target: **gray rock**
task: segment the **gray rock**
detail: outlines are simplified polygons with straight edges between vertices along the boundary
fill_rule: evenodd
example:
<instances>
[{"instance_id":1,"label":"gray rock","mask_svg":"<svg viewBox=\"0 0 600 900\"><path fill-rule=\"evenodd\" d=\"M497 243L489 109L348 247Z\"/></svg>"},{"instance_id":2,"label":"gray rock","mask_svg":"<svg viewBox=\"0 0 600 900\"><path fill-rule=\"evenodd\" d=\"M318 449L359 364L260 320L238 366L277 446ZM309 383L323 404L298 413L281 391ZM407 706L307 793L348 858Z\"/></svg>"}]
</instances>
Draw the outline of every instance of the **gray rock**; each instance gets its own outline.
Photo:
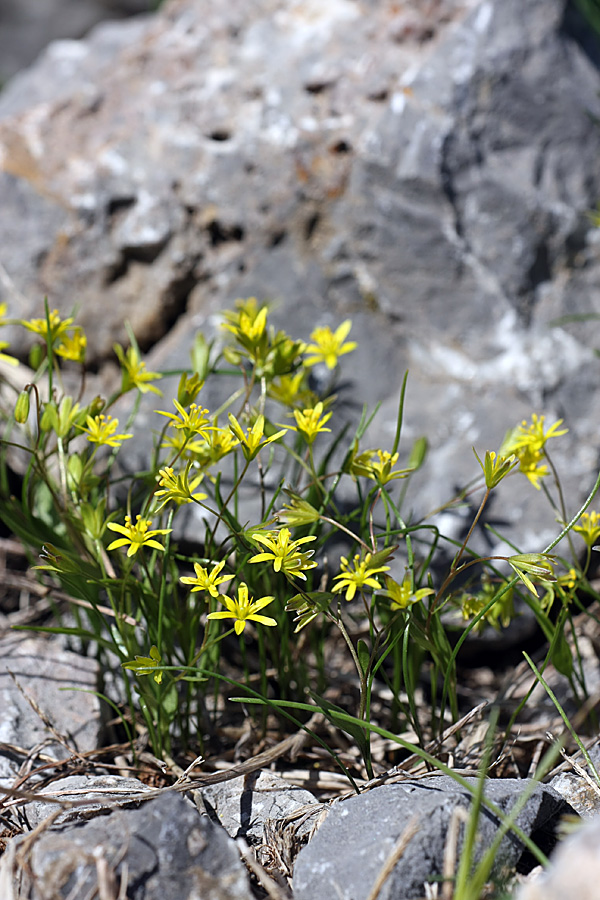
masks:
<instances>
[{"instance_id":1,"label":"gray rock","mask_svg":"<svg viewBox=\"0 0 600 900\"><path fill-rule=\"evenodd\" d=\"M559 773L548 784L563 797L583 819L588 819L597 816L600 811L600 785L596 784L594 772L590 768L582 754L578 752L574 757L576 761L587 774L592 783L588 782L579 772L572 770ZM600 742L587 749L589 756L596 771L600 771Z\"/></svg>"},{"instance_id":2,"label":"gray rock","mask_svg":"<svg viewBox=\"0 0 600 900\"><path fill-rule=\"evenodd\" d=\"M102 743L102 716L99 698L92 693L98 689L98 665L96 661L61 649L56 642L39 637L25 637L21 634L12 634L0 639L0 742L28 750L41 747L44 753L57 759L64 759L70 755L69 747L81 751L96 749ZM67 740L67 748L59 742L16 685L14 679L52 725L55 730ZM8 764L9 771L16 772L20 764L1 751L0 759Z\"/></svg>"},{"instance_id":3,"label":"gray rock","mask_svg":"<svg viewBox=\"0 0 600 900\"><path fill-rule=\"evenodd\" d=\"M104 774L102 775L75 775L58 779L37 793L57 800L76 802L77 806L65 810L53 821L53 825L89 819L103 812L107 804L118 801L120 807L137 806L142 801L130 799L132 795L138 795L152 790L149 786L135 778ZM37 800L25 803L18 813L19 820L24 827L30 830L34 828L56 811L56 804Z\"/></svg>"},{"instance_id":4,"label":"gray rock","mask_svg":"<svg viewBox=\"0 0 600 900\"><path fill-rule=\"evenodd\" d=\"M308 845L300 851L295 867L293 884L295 900L319 900L334 897L344 900L364 900L373 888L376 879L402 833L413 816L417 817L418 829L378 895L381 900L407 900L424 896L425 886L441 877L450 819L457 806L469 808L471 796L447 775L414 782L387 785L333 805L324 823ZM538 785L517 818L517 824L535 840L543 838L546 845L559 816L570 807L551 789ZM513 779L499 779L486 781L486 796L507 814L529 782ZM513 833L503 837L493 868L497 876L504 870L512 871L523 854L523 844ZM478 826L479 839L475 857L479 859L495 837L499 821L487 811L483 811ZM458 843L457 860L462 846L462 836Z\"/></svg>"},{"instance_id":5,"label":"gray rock","mask_svg":"<svg viewBox=\"0 0 600 900\"><path fill-rule=\"evenodd\" d=\"M571 772L565 772L557 775L551 780L550 786L566 800L581 818L592 818L600 814L600 789L594 789L581 775Z\"/></svg>"},{"instance_id":6,"label":"gray rock","mask_svg":"<svg viewBox=\"0 0 600 900\"><path fill-rule=\"evenodd\" d=\"M189 801L173 793L146 802L138 809L118 810L85 823L52 828L44 832L29 846L26 835L12 840L0 863L0 887L3 900L46 900L71 897L83 897L97 890L100 896L116 896L123 878L129 900L163 900L170 897L185 900L250 900L251 895L247 877L234 842L205 816L201 816Z\"/></svg>"},{"instance_id":7,"label":"gray rock","mask_svg":"<svg viewBox=\"0 0 600 900\"><path fill-rule=\"evenodd\" d=\"M242 837L251 844L263 841L265 820L279 820L291 815L304 807L313 807L315 814L321 810L321 806L309 791L292 786L282 778L268 771L263 770L251 775L216 784L202 789L202 797L208 810L215 815L230 836L237 838ZM299 830L299 834L303 834L311 827L312 821L310 815Z\"/></svg>"},{"instance_id":8,"label":"gray rock","mask_svg":"<svg viewBox=\"0 0 600 900\"><path fill-rule=\"evenodd\" d=\"M136 13L146 12L154 6L152 0L42 0L0 0L0 88L4 81L32 62L51 40L80 38L94 25L106 18L118 18Z\"/></svg>"},{"instance_id":9,"label":"gray rock","mask_svg":"<svg viewBox=\"0 0 600 900\"><path fill-rule=\"evenodd\" d=\"M600 818L597 816L584 824L561 843L551 861L550 867L530 882L522 886L515 895L514 900L566 900L566 898L577 898L577 900L595 900L598 896L598 885L600 881L600 857L598 850L600 839Z\"/></svg>"},{"instance_id":10,"label":"gray rock","mask_svg":"<svg viewBox=\"0 0 600 900\"><path fill-rule=\"evenodd\" d=\"M125 314L145 349L157 345L149 364L177 366L186 359L193 332L237 296L256 294L280 301L279 322L306 339L316 323L335 323L351 315L361 347L343 371L354 375L355 410L340 410L338 422L357 415L363 402L383 402L368 443L388 447L393 439L399 385L406 367L411 370L402 447L426 432L432 449L412 500L417 516L437 507L478 473L469 447L496 449L506 430L534 411L566 418L570 431L553 455L573 507L593 482L597 456L594 424L600 412L600 376L593 330L578 322L552 324L566 314L599 310L600 242L585 213L599 198L600 73L566 25L566 0L449 0L401 14L392 0L369 6L367 14L352 0L324 4L172 0L156 17L97 28L85 42L54 44L37 64L0 94L0 244L3 248L2 298L23 316L38 315L43 295L65 312L78 305L96 363L109 357L114 339L125 340ZM504 528L523 550L539 550L557 531L542 494L524 490L521 475L502 487ZM455 536L466 524L458 515L439 522ZM24 339L14 333L15 351L25 353Z\"/></svg>"}]
</instances>

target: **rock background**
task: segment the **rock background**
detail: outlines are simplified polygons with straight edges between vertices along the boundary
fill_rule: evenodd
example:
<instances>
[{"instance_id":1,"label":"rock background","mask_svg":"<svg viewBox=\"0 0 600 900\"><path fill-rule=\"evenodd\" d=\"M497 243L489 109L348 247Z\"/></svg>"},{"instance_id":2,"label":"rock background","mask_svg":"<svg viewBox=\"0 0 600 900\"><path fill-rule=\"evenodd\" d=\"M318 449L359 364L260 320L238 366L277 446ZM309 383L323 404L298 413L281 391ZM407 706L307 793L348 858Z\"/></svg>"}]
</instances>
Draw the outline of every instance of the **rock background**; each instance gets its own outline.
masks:
<instances>
[{"instance_id":1,"label":"rock background","mask_svg":"<svg viewBox=\"0 0 600 900\"><path fill-rule=\"evenodd\" d=\"M563 0L433 0L429 3L353 0L260 0L256 3L172 0L156 14L98 26L85 40L52 43L33 67L14 78L0 95L0 286L14 314L37 315L44 295L65 313L77 305L90 337L92 361L102 368L128 317L153 366L185 365L194 329L215 329L215 314L239 296L269 297L279 305L276 317L293 333L306 338L315 324L335 324L350 315L361 347L342 367L355 407L340 415L357 415L363 401L383 403L367 444L389 446L393 438L399 387L406 367L410 369L404 448L425 432L431 443L430 459L410 500L421 514L437 506L478 473L470 447L496 449L506 430L533 411L565 419L571 431L555 452L572 510L596 477L600 371L595 321L555 324L562 316L599 311L600 240L586 213L600 199L600 54L593 37ZM543 497L525 488L521 476L503 487L503 499L491 511L523 549L541 549L557 530ZM464 523L460 516L446 517L442 527L458 533ZM26 352L15 333L15 350Z\"/></svg>"},{"instance_id":2,"label":"rock background","mask_svg":"<svg viewBox=\"0 0 600 900\"><path fill-rule=\"evenodd\" d=\"M84 37L91 27L108 18L116 19L153 10L157 4L151 0L0 0L0 85L20 70L31 64L50 41L58 39L78 39Z\"/></svg>"}]
</instances>

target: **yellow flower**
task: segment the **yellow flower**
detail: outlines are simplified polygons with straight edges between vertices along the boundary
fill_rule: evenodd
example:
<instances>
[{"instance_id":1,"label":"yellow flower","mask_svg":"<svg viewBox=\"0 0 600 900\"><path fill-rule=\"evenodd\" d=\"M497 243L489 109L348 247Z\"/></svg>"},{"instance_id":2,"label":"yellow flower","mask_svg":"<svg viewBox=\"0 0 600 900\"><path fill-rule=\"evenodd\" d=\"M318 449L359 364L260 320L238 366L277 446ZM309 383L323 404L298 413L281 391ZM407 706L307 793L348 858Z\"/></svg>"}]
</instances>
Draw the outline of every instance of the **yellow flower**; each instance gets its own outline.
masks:
<instances>
[{"instance_id":1,"label":"yellow flower","mask_svg":"<svg viewBox=\"0 0 600 900\"><path fill-rule=\"evenodd\" d=\"M158 529L150 530L151 521L138 515L134 525L131 520L131 516L126 515L124 526L109 522L107 528L124 536L110 543L107 549L111 550L128 545L127 557L131 557L136 554L141 547L148 546L161 551L165 550L164 546L154 539L156 535L165 535L170 533L173 529Z\"/></svg>"},{"instance_id":2,"label":"yellow flower","mask_svg":"<svg viewBox=\"0 0 600 900\"><path fill-rule=\"evenodd\" d=\"M130 346L125 353L123 349L119 344L115 344L113 348L120 362L122 371L122 385L121 390L124 393L136 387L142 393L152 392L158 395L162 395L160 389L148 383L163 377L160 373L146 371L146 364L141 359L138 351L134 346Z\"/></svg>"},{"instance_id":3,"label":"yellow flower","mask_svg":"<svg viewBox=\"0 0 600 900\"><path fill-rule=\"evenodd\" d=\"M172 401L178 411L178 415L160 410L155 410L156 413L171 419L170 426L176 429L182 430L188 440L196 435L206 439L211 427L208 409L198 407L195 403L191 404L188 413L176 398Z\"/></svg>"},{"instance_id":4,"label":"yellow flower","mask_svg":"<svg viewBox=\"0 0 600 900\"><path fill-rule=\"evenodd\" d=\"M557 420L548 430L544 430L545 416L538 416L534 413L530 424L523 420L521 425L509 432L506 436L500 448L500 455L506 457L512 454L519 460L519 471L523 472L536 489L540 489L540 480L548 474L549 469L542 461L545 454L545 444L550 438L565 435L569 429L561 429L562 419Z\"/></svg>"},{"instance_id":5,"label":"yellow flower","mask_svg":"<svg viewBox=\"0 0 600 900\"><path fill-rule=\"evenodd\" d=\"M237 419L230 413L228 417L232 434L239 440L245 458L249 461L255 458L261 448L272 442L277 440L286 433L287 429L285 428L266 438L264 436L264 430L265 420L263 415L259 415L256 419L254 424L246 434Z\"/></svg>"},{"instance_id":6,"label":"yellow flower","mask_svg":"<svg viewBox=\"0 0 600 900\"><path fill-rule=\"evenodd\" d=\"M161 665L162 661L161 656L155 644L150 649L150 657L135 656L135 661L131 662L123 663L121 667L132 670L138 675L146 675L153 674L154 679L157 684L161 684L163 676L163 671L156 671L156 667Z\"/></svg>"},{"instance_id":7,"label":"yellow flower","mask_svg":"<svg viewBox=\"0 0 600 900\"><path fill-rule=\"evenodd\" d=\"M172 451L178 457L189 459L198 457L201 464L204 464L204 454L206 446L206 440L190 440L182 429L176 429L172 434L166 435L161 444L161 448Z\"/></svg>"},{"instance_id":8,"label":"yellow flower","mask_svg":"<svg viewBox=\"0 0 600 900\"><path fill-rule=\"evenodd\" d=\"M204 383L196 371L189 377L185 372L182 373L178 387L177 398L178 402L184 407L189 406L196 398Z\"/></svg>"},{"instance_id":9,"label":"yellow flower","mask_svg":"<svg viewBox=\"0 0 600 900\"><path fill-rule=\"evenodd\" d=\"M579 521L581 524L574 526L573 530L581 535L584 541L589 548L597 542L600 537L600 516L595 510L590 513L583 513Z\"/></svg>"},{"instance_id":10,"label":"yellow flower","mask_svg":"<svg viewBox=\"0 0 600 900\"><path fill-rule=\"evenodd\" d=\"M274 380L268 385L267 392L268 396L285 406L292 407L302 400L303 396L308 392L304 389L305 372L301 371L295 374L288 374L279 376L277 384Z\"/></svg>"},{"instance_id":11,"label":"yellow flower","mask_svg":"<svg viewBox=\"0 0 600 900\"><path fill-rule=\"evenodd\" d=\"M519 461L519 469L528 479L533 486L538 490L542 487L539 482L543 478L548 474L549 470L548 466L541 461L544 459L544 451L525 446L515 451L515 455Z\"/></svg>"},{"instance_id":12,"label":"yellow flower","mask_svg":"<svg viewBox=\"0 0 600 900\"><path fill-rule=\"evenodd\" d=\"M239 440L234 437L229 429L219 427L215 425L212 430L208 433L204 441L195 452L198 460L201 465L207 467L213 465L227 455L239 444Z\"/></svg>"},{"instance_id":13,"label":"yellow flower","mask_svg":"<svg viewBox=\"0 0 600 900\"><path fill-rule=\"evenodd\" d=\"M562 436L568 432L566 428L560 429L563 420L559 418L546 432L544 428L545 416L538 416L534 413L530 424L525 420L505 438L501 450L504 456L508 452L514 452L518 457L520 448L528 448L533 451L539 451L543 449L547 441L552 437Z\"/></svg>"},{"instance_id":14,"label":"yellow flower","mask_svg":"<svg viewBox=\"0 0 600 900\"><path fill-rule=\"evenodd\" d=\"M267 303L260 306L256 297L250 297L246 299L236 299L235 304L236 310L228 310L224 312L224 316L228 325L239 326L241 315L243 314L253 321L257 318L258 314L264 309L268 309Z\"/></svg>"},{"instance_id":15,"label":"yellow flower","mask_svg":"<svg viewBox=\"0 0 600 900\"><path fill-rule=\"evenodd\" d=\"M397 609L405 609L427 596L435 593L434 589L426 588L422 588L416 591L413 590L412 574L407 573L404 578L401 585L390 576L385 575L386 589L380 593L390 598L392 608Z\"/></svg>"},{"instance_id":16,"label":"yellow flower","mask_svg":"<svg viewBox=\"0 0 600 900\"><path fill-rule=\"evenodd\" d=\"M248 344L253 345L259 342L265 331L268 310L265 305L255 314L250 314L243 310L239 314L236 321L225 322L223 327L232 332L239 341L245 346Z\"/></svg>"},{"instance_id":17,"label":"yellow flower","mask_svg":"<svg viewBox=\"0 0 600 900\"><path fill-rule=\"evenodd\" d=\"M512 588L505 592L490 608L475 626L477 632L483 631L487 624L497 631L502 627L507 628L514 616L514 593ZM481 588L477 595L463 594L459 602L462 612L463 619L467 620L476 616L493 599L498 592L498 585L484 574L481 583Z\"/></svg>"},{"instance_id":18,"label":"yellow flower","mask_svg":"<svg viewBox=\"0 0 600 900\"><path fill-rule=\"evenodd\" d=\"M186 465L185 470L176 475L172 467L165 467L159 471L159 486L163 489L155 491L155 496L163 498L156 512L163 508L169 502L173 502L179 505L205 500L208 495L204 493L194 494L195 489L201 484L203 477L202 473L189 480L191 462Z\"/></svg>"},{"instance_id":19,"label":"yellow flower","mask_svg":"<svg viewBox=\"0 0 600 900\"><path fill-rule=\"evenodd\" d=\"M506 457L501 455L497 456L495 452L491 451L486 451L483 464L473 447L473 451L484 474L486 486L490 491L497 486L500 482L519 462L516 456L512 454Z\"/></svg>"},{"instance_id":20,"label":"yellow flower","mask_svg":"<svg viewBox=\"0 0 600 900\"><path fill-rule=\"evenodd\" d=\"M296 410L293 412L296 422L296 426L290 426L290 430L297 431L302 434L308 444L312 444L319 432L328 432L332 431L324 425L331 418L332 412L322 415L324 406L323 402L318 402L314 408L306 409L302 411Z\"/></svg>"},{"instance_id":21,"label":"yellow flower","mask_svg":"<svg viewBox=\"0 0 600 900\"><path fill-rule=\"evenodd\" d=\"M366 450L354 456L350 462L349 471L354 477L363 476L370 478L382 486L392 480L404 478L413 471L412 467L407 469L393 470L393 466L397 463L399 456L397 452L393 454L377 448L376 450Z\"/></svg>"},{"instance_id":22,"label":"yellow flower","mask_svg":"<svg viewBox=\"0 0 600 900\"><path fill-rule=\"evenodd\" d=\"M113 447L120 447L122 442L133 437L133 434L119 434L115 433L119 423L118 419L101 414L94 417L87 415L86 422L87 427L79 426L83 432L87 434L87 438L90 442Z\"/></svg>"},{"instance_id":23,"label":"yellow flower","mask_svg":"<svg viewBox=\"0 0 600 900\"><path fill-rule=\"evenodd\" d=\"M248 621L256 621L269 626L277 626L277 620L257 613L275 600L274 596L264 596L255 602L248 592L248 588L245 583L241 583L238 589L237 598L233 600L225 595L220 597L221 602L227 607L227 611L220 611L207 614L207 619L226 619L231 618L235 620L234 627L236 634L241 635Z\"/></svg>"},{"instance_id":24,"label":"yellow flower","mask_svg":"<svg viewBox=\"0 0 600 900\"><path fill-rule=\"evenodd\" d=\"M382 589L379 581L373 576L381 572L389 571L389 566L370 567L372 553L367 553L362 561L357 553L351 564L346 557L341 557L340 563L341 573L335 576L334 580L338 580L337 584L332 587L333 592L346 590L346 600L351 601L355 595L357 588L362 589L366 585L376 589Z\"/></svg>"},{"instance_id":25,"label":"yellow flower","mask_svg":"<svg viewBox=\"0 0 600 900\"><path fill-rule=\"evenodd\" d=\"M67 360L71 360L78 363L84 363L87 344L87 339L82 329L76 326L71 333L63 334L62 342L56 349L56 354Z\"/></svg>"},{"instance_id":26,"label":"yellow flower","mask_svg":"<svg viewBox=\"0 0 600 900\"><path fill-rule=\"evenodd\" d=\"M345 320L333 333L328 326L316 328L311 334L311 339L315 342L306 346L306 352L314 354L305 360L305 366L311 366L323 362L331 371L335 368L340 356L352 351L358 346L355 342L344 342L350 331L352 326L351 320Z\"/></svg>"},{"instance_id":27,"label":"yellow flower","mask_svg":"<svg viewBox=\"0 0 600 900\"><path fill-rule=\"evenodd\" d=\"M61 319L57 309L55 309L48 314L48 320L45 318L36 318L29 320L20 320L20 323L27 329L38 335L44 340L50 339L51 343L54 344L56 340L63 337L66 333L73 321L72 317L62 320Z\"/></svg>"},{"instance_id":28,"label":"yellow flower","mask_svg":"<svg viewBox=\"0 0 600 900\"><path fill-rule=\"evenodd\" d=\"M203 567L198 563L194 563L195 577L189 576L180 577L180 582L183 584L193 585L191 593L203 590L207 590L211 596L215 598L219 597L218 586L223 583L232 579L234 575L219 575L226 562L222 561L215 565L209 574L207 568Z\"/></svg>"},{"instance_id":29,"label":"yellow flower","mask_svg":"<svg viewBox=\"0 0 600 900\"><path fill-rule=\"evenodd\" d=\"M6 321L8 310L8 305L5 301L0 304L0 326L6 325Z\"/></svg>"},{"instance_id":30,"label":"yellow flower","mask_svg":"<svg viewBox=\"0 0 600 900\"><path fill-rule=\"evenodd\" d=\"M5 350L9 347L9 342L0 341L0 360L3 360L7 363L14 366L19 366L19 360L11 355L3 352Z\"/></svg>"},{"instance_id":31,"label":"yellow flower","mask_svg":"<svg viewBox=\"0 0 600 900\"><path fill-rule=\"evenodd\" d=\"M306 576L302 572L313 568L318 564L310 559L315 550L303 551L300 548L302 544L316 540L316 536L308 536L291 541L291 531L285 527L276 532L253 533L251 538L267 547L269 552L262 552L252 557L249 562L254 563L272 560L275 573L281 571L287 574L306 580Z\"/></svg>"}]
</instances>

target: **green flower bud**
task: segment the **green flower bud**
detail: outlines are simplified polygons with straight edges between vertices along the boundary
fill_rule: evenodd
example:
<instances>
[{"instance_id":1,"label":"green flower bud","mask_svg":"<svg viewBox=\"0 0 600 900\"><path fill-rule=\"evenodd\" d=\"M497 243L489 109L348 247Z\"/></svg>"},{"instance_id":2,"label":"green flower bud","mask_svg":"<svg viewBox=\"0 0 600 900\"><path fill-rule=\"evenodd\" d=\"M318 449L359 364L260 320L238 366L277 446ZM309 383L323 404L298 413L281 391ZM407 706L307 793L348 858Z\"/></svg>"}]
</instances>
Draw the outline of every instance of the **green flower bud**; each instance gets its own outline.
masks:
<instances>
[{"instance_id":1,"label":"green flower bud","mask_svg":"<svg viewBox=\"0 0 600 900\"><path fill-rule=\"evenodd\" d=\"M45 346L38 344L34 344L29 353L29 367L35 371L39 368L45 356Z\"/></svg>"},{"instance_id":2,"label":"green flower bud","mask_svg":"<svg viewBox=\"0 0 600 900\"><path fill-rule=\"evenodd\" d=\"M203 381L195 371L192 376L188 376L183 372L179 383L177 397L178 401L184 408L189 406L195 401L198 394L203 385Z\"/></svg>"},{"instance_id":3,"label":"green flower bud","mask_svg":"<svg viewBox=\"0 0 600 900\"><path fill-rule=\"evenodd\" d=\"M25 424L28 420L30 409L30 402L29 391L25 389L26 390L21 391L17 399L14 412L15 421L20 424Z\"/></svg>"}]
</instances>

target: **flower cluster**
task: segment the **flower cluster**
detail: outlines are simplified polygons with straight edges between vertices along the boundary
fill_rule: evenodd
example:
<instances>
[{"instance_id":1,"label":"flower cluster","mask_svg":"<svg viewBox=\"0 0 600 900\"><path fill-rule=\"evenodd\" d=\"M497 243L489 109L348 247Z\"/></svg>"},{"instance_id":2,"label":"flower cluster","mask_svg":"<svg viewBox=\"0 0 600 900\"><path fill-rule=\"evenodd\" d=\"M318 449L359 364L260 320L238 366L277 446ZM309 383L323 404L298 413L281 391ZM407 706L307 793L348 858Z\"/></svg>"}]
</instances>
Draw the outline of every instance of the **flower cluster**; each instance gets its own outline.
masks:
<instances>
[{"instance_id":1,"label":"flower cluster","mask_svg":"<svg viewBox=\"0 0 600 900\"><path fill-rule=\"evenodd\" d=\"M562 419L557 420L549 429L544 429L545 416L538 416L534 413L530 424L525 420L516 428L511 431L505 438L500 449L500 455L506 458L513 454L518 461L520 471L524 473L534 487L539 490L541 486L540 482L548 473L549 469L547 464L543 462L545 455L545 445L550 438L558 437L567 433L568 429L561 429Z\"/></svg>"}]
</instances>

